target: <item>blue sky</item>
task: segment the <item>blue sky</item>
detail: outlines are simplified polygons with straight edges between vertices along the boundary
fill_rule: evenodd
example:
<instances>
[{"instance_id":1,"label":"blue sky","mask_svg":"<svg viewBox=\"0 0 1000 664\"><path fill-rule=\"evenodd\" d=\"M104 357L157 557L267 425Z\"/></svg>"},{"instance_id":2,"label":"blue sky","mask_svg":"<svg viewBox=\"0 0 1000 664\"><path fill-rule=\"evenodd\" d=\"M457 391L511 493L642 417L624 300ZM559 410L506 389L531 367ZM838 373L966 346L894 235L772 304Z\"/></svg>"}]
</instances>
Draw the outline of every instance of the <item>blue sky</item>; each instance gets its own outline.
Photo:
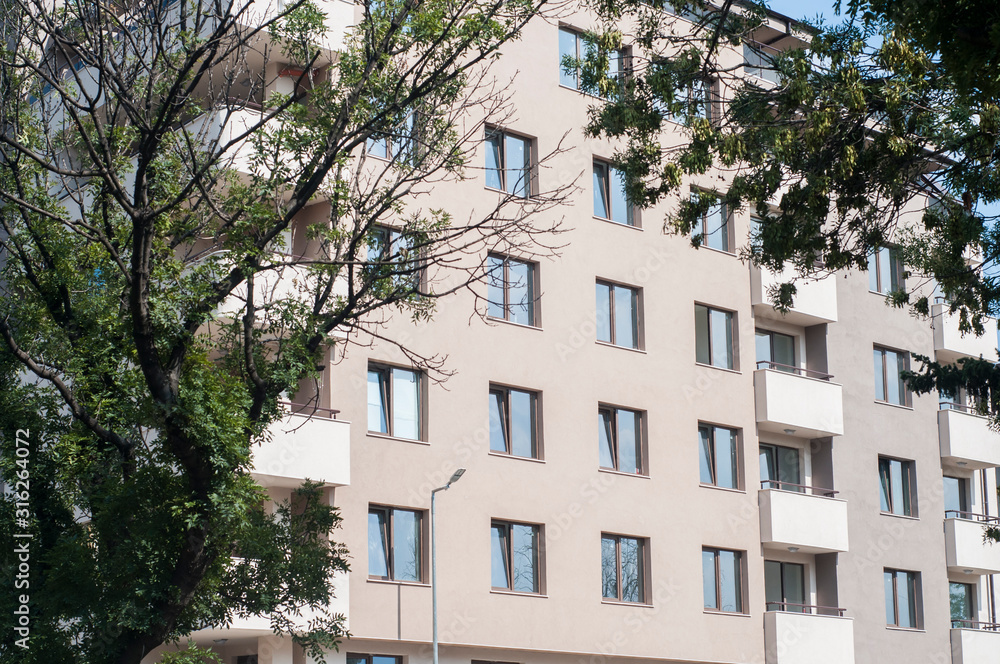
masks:
<instances>
[{"instance_id":1,"label":"blue sky","mask_svg":"<svg viewBox=\"0 0 1000 664\"><path fill-rule=\"evenodd\" d=\"M837 18L834 11L834 0L770 0L766 3L773 10L794 19L814 18L821 13L829 23Z\"/></svg>"}]
</instances>

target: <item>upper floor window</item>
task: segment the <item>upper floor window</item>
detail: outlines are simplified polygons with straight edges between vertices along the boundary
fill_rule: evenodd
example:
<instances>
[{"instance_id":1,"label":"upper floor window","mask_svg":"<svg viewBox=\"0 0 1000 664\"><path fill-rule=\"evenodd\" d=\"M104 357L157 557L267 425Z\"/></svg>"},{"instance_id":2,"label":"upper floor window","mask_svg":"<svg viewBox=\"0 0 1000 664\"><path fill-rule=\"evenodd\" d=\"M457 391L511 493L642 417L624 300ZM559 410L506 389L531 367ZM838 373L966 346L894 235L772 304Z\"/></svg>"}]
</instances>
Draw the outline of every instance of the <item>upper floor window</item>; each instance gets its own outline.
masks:
<instances>
[{"instance_id":1,"label":"upper floor window","mask_svg":"<svg viewBox=\"0 0 1000 664\"><path fill-rule=\"evenodd\" d=\"M421 440L422 435L421 424L421 386L420 373L415 370L369 363L368 371L368 432L380 433L399 438Z\"/></svg>"},{"instance_id":2,"label":"upper floor window","mask_svg":"<svg viewBox=\"0 0 1000 664\"><path fill-rule=\"evenodd\" d=\"M766 611L781 611L803 613L807 612L806 599L805 569L804 565L795 563L774 561L765 561L765 589Z\"/></svg>"},{"instance_id":3,"label":"upper floor window","mask_svg":"<svg viewBox=\"0 0 1000 664\"><path fill-rule=\"evenodd\" d=\"M888 247L878 247L868 258L869 291L885 294L904 288L904 271L903 264L897 249Z\"/></svg>"},{"instance_id":4,"label":"upper floor window","mask_svg":"<svg viewBox=\"0 0 1000 664\"><path fill-rule=\"evenodd\" d=\"M598 341L635 349L640 348L639 319L640 296L639 290L625 286L598 281L596 285L596 324Z\"/></svg>"},{"instance_id":5,"label":"upper floor window","mask_svg":"<svg viewBox=\"0 0 1000 664\"><path fill-rule=\"evenodd\" d=\"M594 216L616 222L625 225L636 226L636 216L626 197L624 174L621 170L603 161L595 160L593 166Z\"/></svg>"},{"instance_id":6,"label":"upper floor window","mask_svg":"<svg viewBox=\"0 0 1000 664\"><path fill-rule=\"evenodd\" d=\"M413 236L398 229L385 226L374 226L369 234L367 248L367 264L365 268L371 278L388 277L396 287L417 289L420 284L423 272L419 257L419 251L415 249Z\"/></svg>"},{"instance_id":7,"label":"upper floor window","mask_svg":"<svg viewBox=\"0 0 1000 664\"><path fill-rule=\"evenodd\" d=\"M736 613L743 613L744 584L743 579L743 552L712 548L703 548L703 584L704 608L709 610Z\"/></svg>"},{"instance_id":8,"label":"upper floor window","mask_svg":"<svg viewBox=\"0 0 1000 664\"><path fill-rule=\"evenodd\" d=\"M489 393L490 411L490 449L494 452L528 458L539 458L537 439L537 393L507 387L491 385Z\"/></svg>"},{"instance_id":9,"label":"upper floor window","mask_svg":"<svg viewBox=\"0 0 1000 664\"><path fill-rule=\"evenodd\" d=\"M539 575L540 565L540 526L493 520L491 526L491 569L492 588L531 593L540 593Z\"/></svg>"},{"instance_id":10,"label":"upper floor window","mask_svg":"<svg viewBox=\"0 0 1000 664\"><path fill-rule=\"evenodd\" d=\"M486 150L486 187L506 192L516 197L527 198L531 196L531 175L532 169L531 140L496 128L487 128L485 144Z\"/></svg>"},{"instance_id":11,"label":"upper floor window","mask_svg":"<svg viewBox=\"0 0 1000 664\"><path fill-rule=\"evenodd\" d=\"M489 255L488 260L488 306L487 313L489 317L506 320L510 322L531 326L535 325L537 303L535 293L535 264L499 255Z\"/></svg>"},{"instance_id":12,"label":"upper floor window","mask_svg":"<svg viewBox=\"0 0 1000 664\"><path fill-rule=\"evenodd\" d=\"M755 333L756 357L759 368L771 368L788 372L795 372L796 366L795 337L767 330L757 329Z\"/></svg>"},{"instance_id":13,"label":"upper floor window","mask_svg":"<svg viewBox=\"0 0 1000 664\"><path fill-rule=\"evenodd\" d=\"M777 84L780 79L779 74L774 67L772 56L766 53L763 45L744 42L743 48L744 54L744 70L747 75L762 79L771 83Z\"/></svg>"},{"instance_id":14,"label":"upper floor window","mask_svg":"<svg viewBox=\"0 0 1000 664\"><path fill-rule=\"evenodd\" d=\"M395 160L408 163L413 161L417 154L418 129L417 112L413 111L407 114L402 122L391 131L369 137L367 141L367 150L370 155L387 160Z\"/></svg>"},{"instance_id":15,"label":"upper floor window","mask_svg":"<svg viewBox=\"0 0 1000 664\"><path fill-rule=\"evenodd\" d=\"M921 621L920 610L919 585L919 573L885 568L884 573L884 587L886 607L886 622L888 626L918 629Z\"/></svg>"},{"instance_id":16,"label":"upper floor window","mask_svg":"<svg viewBox=\"0 0 1000 664\"><path fill-rule=\"evenodd\" d=\"M347 664L402 664L402 657L398 656L364 654L348 653L346 656Z\"/></svg>"},{"instance_id":17,"label":"upper floor window","mask_svg":"<svg viewBox=\"0 0 1000 664\"><path fill-rule=\"evenodd\" d=\"M730 215L723 201L714 204L696 220L692 230L693 236L699 239L700 245L725 252L730 252L732 243L731 238L732 231L730 221ZM698 203L700 194L696 191L692 191L691 196L692 202Z\"/></svg>"},{"instance_id":18,"label":"upper floor window","mask_svg":"<svg viewBox=\"0 0 1000 664\"><path fill-rule=\"evenodd\" d=\"M668 113L668 119L675 122L683 122L686 117L712 119L712 84L709 80L698 78L685 85L674 90L674 103L682 105L683 113Z\"/></svg>"},{"instance_id":19,"label":"upper floor window","mask_svg":"<svg viewBox=\"0 0 1000 664\"><path fill-rule=\"evenodd\" d=\"M875 346L873 350L875 394L876 400L893 404L907 406L911 406L911 395L901 374L908 369L908 353Z\"/></svg>"},{"instance_id":20,"label":"upper floor window","mask_svg":"<svg viewBox=\"0 0 1000 664\"><path fill-rule=\"evenodd\" d=\"M368 548L369 552L369 577L397 581L419 582L423 580L422 545L422 513L418 511L370 505L369 514Z\"/></svg>"},{"instance_id":21,"label":"upper floor window","mask_svg":"<svg viewBox=\"0 0 1000 664\"><path fill-rule=\"evenodd\" d=\"M584 83L581 63L593 53L594 46L586 40L581 32L565 27L559 27L559 60L560 70L559 85L581 91L596 96L599 92ZM620 84L628 74L630 67L629 63L630 57L628 48L616 50L609 54L607 74L610 79L617 80Z\"/></svg>"},{"instance_id":22,"label":"upper floor window","mask_svg":"<svg viewBox=\"0 0 1000 664\"><path fill-rule=\"evenodd\" d=\"M707 485L733 489L740 489L739 454L739 441L738 432L734 429L706 424L699 424L700 460L700 480L702 484Z\"/></svg>"},{"instance_id":23,"label":"upper floor window","mask_svg":"<svg viewBox=\"0 0 1000 664\"><path fill-rule=\"evenodd\" d=\"M632 474L642 474L644 470L643 466L642 439L642 416L640 412L609 406L600 406L599 411L599 449L600 467Z\"/></svg>"},{"instance_id":24,"label":"upper floor window","mask_svg":"<svg viewBox=\"0 0 1000 664\"><path fill-rule=\"evenodd\" d=\"M913 461L895 459L880 456L878 462L880 493L880 509L884 513L907 516L916 516L916 502L914 492L914 466Z\"/></svg>"},{"instance_id":25,"label":"upper floor window","mask_svg":"<svg viewBox=\"0 0 1000 664\"><path fill-rule=\"evenodd\" d=\"M970 491L969 487L970 483L968 479L946 476L943 477L945 517L962 518L968 515L969 511L969 499Z\"/></svg>"},{"instance_id":26,"label":"upper floor window","mask_svg":"<svg viewBox=\"0 0 1000 664\"><path fill-rule=\"evenodd\" d=\"M696 351L696 359L697 363L730 369L735 369L735 351L733 329L733 313L696 304L695 309Z\"/></svg>"},{"instance_id":27,"label":"upper floor window","mask_svg":"<svg viewBox=\"0 0 1000 664\"><path fill-rule=\"evenodd\" d=\"M762 443L759 446L759 461L762 489L777 489L787 491L804 492L801 480L801 470L800 451L794 448Z\"/></svg>"},{"instance_id":28,"label":"upper floor window","mask_svg":"<svg viewBox=\"0 0 1000 664\"><path fill-rule=\"evenodd\" d=\"M951 622L951 628L963 628L974 629L978 626L976 622L977 616L975 594L975 585L971 584L955 582L949 582L949 591Z\"/></svg>"},{"instance_id":29,"label":"upper floor window","mask_svg":"<svg viewBox=\"0 0 1000 664\"><path fill-rule=\"evenodd\" d=\"M601 545L602 567L602 592L605 599L627 602L644 603L646 596L646 540L637 538L606 534L602 534Z\"/></svg>"}]
</instances>

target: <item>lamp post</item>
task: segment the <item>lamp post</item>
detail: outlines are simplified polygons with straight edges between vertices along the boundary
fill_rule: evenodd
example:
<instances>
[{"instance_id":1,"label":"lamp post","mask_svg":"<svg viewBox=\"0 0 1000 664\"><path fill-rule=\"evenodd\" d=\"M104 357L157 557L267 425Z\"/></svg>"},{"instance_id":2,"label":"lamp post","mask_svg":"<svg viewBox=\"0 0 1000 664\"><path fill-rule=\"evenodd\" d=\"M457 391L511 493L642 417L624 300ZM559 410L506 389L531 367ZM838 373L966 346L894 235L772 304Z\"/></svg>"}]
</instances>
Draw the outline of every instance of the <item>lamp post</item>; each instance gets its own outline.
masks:
<instances>
[{"instance_id":1,"label":"lamp post","mask_svg":"<svg viewBox=\"0 0 1000 664\"><path fill-rule=\"evenodd\" d=\"M436 527L435 508L435 499L438 492L449 489L452 484L458 481L465 472L465 468L458 468L445 485L431 491L431 571L433 626L433 664L438 664L438 635L437 602L436 557L436 544L435 531Z\"/></svg>"}]
</instances>

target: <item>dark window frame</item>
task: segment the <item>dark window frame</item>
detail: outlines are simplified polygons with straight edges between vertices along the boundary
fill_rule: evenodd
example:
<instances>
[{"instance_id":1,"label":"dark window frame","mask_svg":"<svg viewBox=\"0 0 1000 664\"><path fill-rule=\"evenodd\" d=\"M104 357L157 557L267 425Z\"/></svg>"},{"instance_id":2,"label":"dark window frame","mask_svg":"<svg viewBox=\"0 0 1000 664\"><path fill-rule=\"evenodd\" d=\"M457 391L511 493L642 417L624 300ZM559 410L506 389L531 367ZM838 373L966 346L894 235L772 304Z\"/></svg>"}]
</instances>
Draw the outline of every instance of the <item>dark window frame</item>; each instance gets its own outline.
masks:
<instances>
[{"instance_id":1,"label":"dark window frame","mask_svg":"<svg viewBox=\"0 0 1000 664\"><path fill-rule=\"evenodd\" d=\"M739 344L738 333L737 312L730 310L695 302L696 323L695 327L696 337L696 364L739 372L739 357L738 352ZM729 357L731 361L731 366L723 366L715 364L712 323L712 312L718 312L728 315L730 338ZM697 357L697 316L699 306L707 311L707 346L709 357L707 363L699 361Z\"/></svg>"},{"instance_id":2,"label":"dark window frame","mask_svg":"<svg viewBox=\"0 0 1000 664\"><path fill-rule=\"evenodd\" d=\"M539 595L544 594L544 535L543 526L539 524L520 522L503 519L491 519L491 549L492 547L492 531L501 526L505 531L505 548L503 552L506 568L507 585L504 587L492 586L492 568L491 571L491 588L495 590L518 593ZM534 590L529 591L521 590L514 590L516 574L513 555L513 541L512 532L513 526L531 527L534 533L535 548L533 552Z\"/></svg>"},{"instance_id":3,"label":"dark window frame","mask_svg":"<svg viewBox=\"0 0 1000 664\"><path fill-rule=\"evenodd\" d=\"M635 476L648 476L646 442L646 411L632 409L609 404L601 403L598 408L599 426L603 424L605 414L610 426L610 435L609 442L611 447L613 467L600 465L600 448L599 452L599 468ZM636 436L637 472L621 470L621 446L618 435L618 424L619 410L634 415ZM598 444L600 445L600 430L598 434Z\"/></svg>"},{"instance_id":4,"label":"dark window frame","mask_svg":"<svg viewBox=\"0 0 1000 664\"><path fill-rule=\"evenodd\" d=\"M923 629L923 622L921 592L921 580L919 572L892 568L884 568L883 579L885 584L885 575L891 575L891 581L893 604L892 609L895 622L886 622L887 627L918 630ZM913 599L912 625L904 625L899 621L900 614L898 587L900 575L905 575L906 583ZM886 611L888 615L889 608L887 605Z\"/></svg>"},{"instance_id":5,"label":"dark window frame","mask_svg":"<svg viewBox=\"0 0 1000 664\"><path fill-rule=\"evenodd\" d=\"M488 184L485 185L487 189L507 194L513 197L527 200L538 194L535 190L536 154L536 138L492 125L485 125L485 132L484 145L489 149L492 141L496 139L498 143L499 168L497 170L497 176L500 181L500 188L493 187ZM526 142L525 162L521 170L524 179L521 185L526 192L523 194L511 190L507 175L509 168L507 162L507 140L509 136ZM486 171L492 170L487 166Z\"/></svg>"},{"instance_id":6,"label":"dark window frame","mask_svg":"<svg viewBox=\"0 0 1000 664\"><path fill-rule=\"evenodd\" d=\"M371 574L371 569L369 569L368 579L387 581L395 583L411 583L422 584L426 583L427 574L425 569L427 557L424 550L426 537L424 532L427 522L426 511L413 508L399 507L377 504L369 504L368 515L378 512L387 515L384 521L385 529L381 534L385 543L385 552L387 559L385 563L387 572L386 576ZM397 572L394 568L395 551L396 543L393 538L395 513L400 511L414 513L417 519L417 540L415 544L415 553L417 557L417 580L396 579Z\"/></svg>"},{"instance_id":7,"label":"dark window frame","mask_svg":"<svg viewBox=\"0 0 1000 664\"><path fill-rule=\"evenodd\" d=\"M889 294L896 290L905 290L905 267L899 253L898 248L891 246L879 246L869 256L868 272L869 276L869 292L885 295ZM883 251L887 252L890 274L884 276L880 256ZM872 283L873 279L877 290L872 290ZM893 288L894 279L897 287Z\"/></svg>"},{"instance_id":8,"label":"dark window frame","mask_svg":"<svg viewBox=\"0 0 1000 664\"><path fill-rule=\"evenodd\" d=\"M598 278L595 285L595 311L596 309L596 287L608 287L608 309L606 313L608 322L609 340L597 339L598 343L608 344L618 347L636 350L643 350L644 346L643 315L642 317L643 302L642 289L635 287ZM617 326L615 300L615 289L627 290L631 292L631 300L633 304L632 319L634 340L630 340L635 345L619 343L616 330ZM597 311L597 318L601 317L602 313Z\"/></svg>"},{"instance_id":9,"label":"dark window frame","mask_svg":"<svg viewBox=\"0 0 1000 664\"><path fill-rule=\"evenodd\" d=\"M491 437L490 453L518 458L542 460L541 430L539 413L540 393L537 391L493 383L489 385L489 394L492 408L492 399L498 396L501 412L500 422L506 450L502 452L493 448ZM515 392L526 394L530 396L532 445L534 454L528 457L514 453L513 448L510 393Z\"/></svg>"},{"instance_id":10,"label":"dark window frame","mask_svg":"<svg viewBox=\"0 0 1000 664\"><path fill-rule=\"evenodd\" d=\"M602 572L602 602L619 602L631 604L650 604L647 600L649 593L648 589L649 581L649 539L641 537L602 532L601 536L602 546L602 571L603 569L603 540L614 540L615 544L616 572L616 597L609 597L604 595L603 571ZM629 540L636 543L639 558L637 568L638 577L636 585L638 592L638 600L624 599L624 593L622 555L622 540Z\"/></svg>"},{"instance_id":11,"label":"dark window frame","mask_svg":"<svg viewBox=\"0 0 1000 664\"><path fill-rule=\"evenodd\" d=\"M370 229L366 252L366 267L370 274L384 263L389 270L393 285L406 291L419 292L425 281L426 268L421 258L421 247L414 247L414 238L402 229L384 224L376 224ZM373 256L374 242L381 243L377 256ZM414 254L404 260L403 251Z\"/></svg>"},{"instance_id":12,"label":"dark window frame","mask_svg":"<svg viewBox=\"0 0 1000 664\"><path fill-rule=\"evenodd\" d=\"M603 195L603 199L606 203L607 209L598 214L598 210L594 209L593 216L598 219L633 228L641 228L637 207L628 200L627 194L623 192L626 208L625 214L626 218L624 222L614 219L616 211L613 203L612 192L612 170L618 171L624 178L623 171L608 160L595 157L593 161L593 171L596 179ZM598 170L602 171L599 175Z\"/></svg>"},{"instance_id":13,"label":"dark window frame","mask_svg":"<svg viewBox=\"0 0 1000 664\"><path fill-rule=\"evenodd\" d=\"M708 437L710 453L710 472L712 476L712 481L707 483L702 479L699 472L700 485L741 491L744 490L743 472L743 438L741 429L707 422L699 421L698 425L699 441L699 449L702 441L701 436L702 430L708 430ZM734 449L735 459L732 460L736 486L726 486L718 484L718 457L715 437L717 429L724 429L730 431L733 435L735 440ZM698 454L701 455L701 449Z\"/></svg>"},{"instance_id":14,"label":"dark window frame","mask_svg":"<svg viewBox=\"0 0 1000 664\"><path fill-rule=\"evenodd\" d=\"M898 362L895 379L899 384L903 402L889 401L890 372L887 353L894 353L904 359L904 366L903 371L910 369L910 352L874 344L872 353L879 353L882 371L881 382L881 388L884 398L879 399L876 385L876 402L912 408L912 392L906 384L900 377ZM873 365L873 375L875 370Z\"/></svg>"},{"instance_id":15,"label":"dark window frame","mask_svg":"<svg viewBox=\"0 0 1000 664\"><path fill-rule=\"evenodd\" d=\"M918 518L915 464L913 460L901 459L884 455L878 455L879 488L880 492L880 513L888 515ZM896 512L893 498L894 490L892 467L893 462L900 464L900 481L904 504L901 512ZM881 509L882 497L885 500L888 510ZM883 477L888 481L887 486L883 481ZM884 472L885 467L888 471Z\"/></svg>"},{"instance_id":16,"label":"dark window frame","mask_svg":"<svg viewBox=\"0 0 1000 664\"><path fill-rule=\"evenodd\" d=\"M765 590L766 588L766 572L768 563L776 564L780 567L778 571L780 586L781 598L780 602L768 602L765 595L765 611L778 611L794 613L810 613L812 609L809 609L804 606L790 607L788 597L789 593L786 589L786 583L785 566L794 566L798 568L801 574L802 591L803 595L801 604L805 605L809 595L807 586L809 579L805 564L787 561L773 560L769 560L765 559ZM779 608L769 608L776 604L780 605Z\"/></svg>"},{"instance_id":17,"label":"dark window frame","mask_svg":"<svg viewBox=\"0 0 1000 664\"><path fill-rule=\"evenodd\" d=\"M538 263L519 259L506 255L495 253L489 253L487 259L487 317L494 320L503 320L513 324L531 327L540 327L540 299L538 295ZM514 306L510 301L510 294L513 282L510 275L511 271L511 262L528 267L528 281L527 288L531 303L528 309L529 322L523 324L513 319L512 310ZM502 278L500 287L494 285L492 275L493 269L490 265L492 260L500 260L502 267ZM503 302L497 303L490 299L490 291L496 287L503 291ZM503 317L492 315L489 311L489 304L497 304L503 308Z\"/></svg>"},{"instance_id":18,"label":"dark window frame","mask_svg":"<svg viewBox=\"0 0 1000 664\"><path fill-rule=\"evenodd\" d=\"M747 594L746 563L746 552L718 547L702 547L702 554L709 553L714 553L715 597L715 607L704 606L704 610L708 612L741 615L747 615ZM726 552L735 554L739 576L736 596L739 600L739 605L735 611L728 611L722 608L722 575L720 565L721 552Z\"/></svg>"},{"instance_id":19,"label":"dark window frame","mask_svg":"<svg viewBox=\"0 0 1000 664\"><path fill-rule=\"evenodd\" d=\"M426 380L422 371L414 367L406 367L369 360L366 376L366 385L369 374L376 372L380 375L379 384L380 396L385 407L386 431L382 432L371 428L369 421L367 433L379 436L386 436L403 440L424 441L426 434L426 426L424 408L426 401L426 397L424 393ZM396 371L404 371L414 374L416 378L416 395L417 437L413 438L398 435L395 429L395 414L392 373Z\"/></svg>"},{"instance_id":20,"label":"dark window frame","mask_svg":"<svg viewBox=\"0 0 1000 664\"><path fill-rule=\"evenodd\" d=\"M393 128L392 132L380 133L372 133L365 142L365 151L367 156L391 163L396 162L409 165L414 165L420 153L420 133L419 124L421 112L412 109L406 114L402 123ZM383 142L385 146L385 157L372 151L372 145Z\"/></svg>"}]
</instances>

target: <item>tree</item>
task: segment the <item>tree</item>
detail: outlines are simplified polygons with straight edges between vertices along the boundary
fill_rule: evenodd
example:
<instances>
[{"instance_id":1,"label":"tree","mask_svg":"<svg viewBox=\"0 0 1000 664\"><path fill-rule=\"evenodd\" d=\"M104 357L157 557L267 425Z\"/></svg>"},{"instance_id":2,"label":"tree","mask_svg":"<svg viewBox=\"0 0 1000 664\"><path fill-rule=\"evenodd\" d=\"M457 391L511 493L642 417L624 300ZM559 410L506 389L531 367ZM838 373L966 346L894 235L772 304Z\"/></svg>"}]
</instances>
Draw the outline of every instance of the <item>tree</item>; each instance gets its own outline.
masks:
<instances>
[{"instance_id":1,"label":"tree","mask_svg":"<svg viewBox=\"0 0 1000 664\"><path fill-rule=\"evenodd\" d=\"M593 4L604 20L585 68L609 101L593 107L588 132L622 139L625 147L615 156L626 172L628 195L644 207L679 194L681 201L663 222L668 233L690 234L705 211L722 197L729 209L750 209L759 220L742 255L747 261L776 270L791 264L801 276L846 269L867 269L871 253L890 243L899 247L909 271L909 285L934 286L959 317L962 330L982 333L984 317L1000 312L1000 284L993 269L1000 254L1000 234L988 206L1000 200L1000 78L1000 8L989 0L934 5L916 0L850 0L842 24L804 26L783 39L786 50L768 50L757 37L766 31L764 3L726 1L716 8L698 0L597 0ZM979 359L945 367L921 357L923 368L908 379L917 392L967 390L983 410L1000 419L1000 368ZM622 21L635 23L632 76L623 83L606 75L608 54L622 45ZM712 167L730 173L728 192L680 193L684 177L706 173ZM890 293L889 302L928 316L929 298L911 288ZM663 141L664 120L673 117L684 124L691 140L680 145ZM691 91L703 80L727 91L725 99L697 100ZM795 283L780 284L771 295L778 309L791 306ZM733 66L733 48L748 55L745 64Z\"/></svg>"},{"instance_id":2,"label":"tree","mask_svg":"<svg viewBox=\"0 0 1000 664\"><path fill-rule=\"evenodd\" d=\"M536 224L536 215L559 203L564 190L500 195L494 209L422 209L420 194L461 178L488 122L502 124L506 109L502 83L490 78L489 63L542 7L542 0L380 0L357 8L363 20L348 30L355 14L326 16L351 5L300 0L276 5L210 0L135 2L6 0L0 58L0 289L0 447L3 477L17 491L0 502L5 542L30 534L30 638L19 644L17 593L2 593L0 658L9 662L139 662L153 647L243 615L269 615L273 628L319 656L343 635L343 617L328 613L332 574L346 568L345 550L329 538L340 520L317 485L307 484L271 512L263 507L269 496L251 477L251 449L283 414L278 397L302 393L325 370L331 348L380 336L379 320L391 315L431 316L436 299L484 279L487 248L544 254L558 223ZM15 579L20 563L12 545L0 557L4 578ZM411 356L415 362L441 370L441 358ZM304 626L299 610L318 610L321 618Z\"/></svg>"}]
</instances>

